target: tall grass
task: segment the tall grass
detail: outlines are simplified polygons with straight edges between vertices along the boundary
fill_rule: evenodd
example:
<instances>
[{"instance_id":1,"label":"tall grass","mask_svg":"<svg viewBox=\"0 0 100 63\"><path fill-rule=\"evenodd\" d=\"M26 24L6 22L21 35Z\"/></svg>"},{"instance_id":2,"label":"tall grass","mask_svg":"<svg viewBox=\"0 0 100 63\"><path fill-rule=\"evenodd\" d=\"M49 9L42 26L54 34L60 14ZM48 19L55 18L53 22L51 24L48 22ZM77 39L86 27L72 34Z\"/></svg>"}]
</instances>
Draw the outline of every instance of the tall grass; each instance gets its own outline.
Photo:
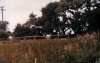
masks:
<instances>
[{"instance_id":1,"label":"tall grass","mask_svg":"<svg viewBox=\"0 0 100 63\"><path fill-rule=\"evenodd\" d=\"M95 63L95 62L99 57L100 59L100 35L98 35L95 33L91 34L87 34L83 36L79 36L75 38L64 39L63 41L63 39L47 40L36 40L32 42L15 43L4 43L6 44L0 43L0 58L6 63L88 63L92 62L90 63Z\"/></svg>"}]
</instances>

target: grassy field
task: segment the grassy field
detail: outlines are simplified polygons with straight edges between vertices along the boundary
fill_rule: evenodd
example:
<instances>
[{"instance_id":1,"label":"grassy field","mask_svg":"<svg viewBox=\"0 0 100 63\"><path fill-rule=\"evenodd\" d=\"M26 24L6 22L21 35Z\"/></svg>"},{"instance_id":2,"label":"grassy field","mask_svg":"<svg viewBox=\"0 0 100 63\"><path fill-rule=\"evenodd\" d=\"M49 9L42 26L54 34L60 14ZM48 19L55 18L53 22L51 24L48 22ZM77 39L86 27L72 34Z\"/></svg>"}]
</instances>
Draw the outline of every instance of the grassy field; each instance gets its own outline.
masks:
<instances>
[{"instance_id":1,"label":"grassy field","mask_svg":"<svg viewBox=\"0 0 100 63\"><path fill-rule=\"evenodd\" d=\"M90 35L88 34L87 34L83 36L78 36L77 38L61 39L45 40L35 40L32 42L28 42L12 43L0 43L0 58L6 63L88 63L92 62L90 63L95 63L96 59L97 61L99 57L100 59L100 35L98 35L95 33L94 33Z\"/></svg>"}]
</instances>

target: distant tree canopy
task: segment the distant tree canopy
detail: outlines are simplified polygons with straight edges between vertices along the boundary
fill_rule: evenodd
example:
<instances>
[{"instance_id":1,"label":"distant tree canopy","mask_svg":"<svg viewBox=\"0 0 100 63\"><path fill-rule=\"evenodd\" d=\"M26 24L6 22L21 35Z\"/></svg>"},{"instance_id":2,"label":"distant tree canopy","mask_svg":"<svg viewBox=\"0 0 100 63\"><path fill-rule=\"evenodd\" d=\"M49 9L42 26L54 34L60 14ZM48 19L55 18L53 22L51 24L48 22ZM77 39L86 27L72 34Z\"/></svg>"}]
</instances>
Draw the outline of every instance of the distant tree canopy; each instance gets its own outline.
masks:
<instances>
[{"instance_id":1,"label":"distant tree canopy","mask_svg":"<svg viewBox=\"0 0 100 63\"><path fill-rule=\"evenodd\" d=\"M52 2L54 3L49 3L46 7L42 8L41 13L42 11L42 18L43 20L42 19L43 23L42 27L43 25L42 31L43 33L47 33L48 34L52 33L52 31L54 28L58 28L59 26L59 21L57 12L56 8L58 7L58 2Z\"/></svg>"},{"instance_id":2,"label":"distant tree canopy","mask_svg":"<svg viewBox=\"0 0 100 63\"><path fill-rule=\"evenodd\" d=\"M9 23L10 22L4 21L0 21L0 38L8 38L10 34L8 30L7 32L8 28L9 27L7 27Z\"/></svg>"},{"instance_id":3,"label":"distant tree canopy","mask_svg":"<svg viewBox=\"0 0 100 63\"><path fill-rule=\"evenodd\" d=\"M14 36L19 37L23 36L27 36L30 35L30 29L29 28L24 26L20 24L17 24L16 28L14 30Z\"/></svg>"},{"instance_id":4,"label":"distant tree canopy","mask_svg":"<svg viewBox=\"0 0 100 63\"><path fill-rule=\"evenodd\" d=\"M28 21L24 24L23 25L27 27L35 26L35 24L37 21L36 14L35 16L32 12L29 16L29 17Z\"/></svg>"},{"instance_id":5,"label":"distant tree canopy","mask_svg":"<svg viewBox=\"0 0 100 63\"><path fill-rule=\"evenodd\" d=\"M9 22L5 21L0 21L0 29L3 29L5 31L9 28L7 27L9 24Z\"/></svg>"},{"instance_id":6,"label":"distant tree canopy","mask_svg":"<svg viewBox=\"0 0 100 63\"><path fill-rule=\"evenodd\" d=\"M8 38L9 36L9 32L5 31L0 29L0 38Z\"/></svg>"},{"instance_id":7,"label":"distant tree canopy","mask_svg":"<svg viewBox=\"0 0 100 63\"><path fill-rule=\"evenodd\" d=\"M41 31L39 27L40 27L38 22L37 21L36 14L35 16L32 12L29 16L29 18L27 22L23 24L17 24L17 25L14 30L13 35L16 37L31 36L36 35L40 35Z\"/></svg>"},{"instance_id":8,"label":"distant tree canopy","mask_svg":"<svg viewBox=\"0 0 100 63\"><path fill-rule=\"evenodd\" d=\"M80 35L87 33L92 33L93 31L98 32L100 32L100 17L99 19L100 13L100 2L99 4L97 0L60 0L60 2L51 2L46 5L46 6L41 9L42 15L42 16L37 18L36 15L32 14L31 13L29 17L31 18L24 24L20 26L23 27L27 28L26 27L28 28L27 31L31 33L29 34L28 34L25 32L27 30L26 29L24 29L25 31L24 31L22 30L21 32L18 30L20 32L18 33L20 36L21 34L19 34L19 33L23 33L22 35L24 36L26 36L23 34L29 35L39 35L40 33L47 34L53 34L55 29L55 34L59 33L60 34L65 34L65 29L72 29L75 33L76 34L82 34ZM17 25L14 31L14 33L18 31L15 31L18 29L19 29Z\"/></svg>"}]
</instances>

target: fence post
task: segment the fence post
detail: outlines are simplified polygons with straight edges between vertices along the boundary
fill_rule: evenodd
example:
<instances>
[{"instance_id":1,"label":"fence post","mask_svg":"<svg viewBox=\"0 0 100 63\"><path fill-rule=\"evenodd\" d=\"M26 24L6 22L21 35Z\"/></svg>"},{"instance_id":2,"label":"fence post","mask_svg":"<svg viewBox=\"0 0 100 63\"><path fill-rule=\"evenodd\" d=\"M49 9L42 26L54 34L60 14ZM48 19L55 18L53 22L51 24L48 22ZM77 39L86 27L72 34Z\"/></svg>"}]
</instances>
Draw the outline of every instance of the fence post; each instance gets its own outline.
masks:
<instances>
[{"instance_id":1,"label":"fence post","mask_svg":"<svg viewBox=\"0 0 100 63\"><path fill-rule=\"evenodd\" d=\"M35 37L34 35L34 39L35 41Z\"/></svg>"},{"instance_id":2,"label":"fence post","mask_svg":"<svg viewBox=\"0 0 100 63\"><path fill-rule=\"evenodd\" d=\"M3 38L4 43L5 43L5 39Z\"/></svg>"},{"instance_id":3,"label":"fence post","mask_svg":"<svg viewBox=\"0 0 100 63\"><path fill-rule=\"evenodd\" d=\"M26 43L26 37L25 35L24 40Z\"/></svg>"},{"instance_id":4,"label":"fence post","mask_svg":"<svg viewBox=\"0 0 100 63\"><path fill-rule=\"evenodd\" d=\"M59 33L58 35L58 40L59 38Z\"/></svg>"},{"instance_id":5,"label":"fence post","mask_svg":"<svg viewBox=\"0 0 100 63\"><path fill-rule=\"evenodd\" d=\"M14 38L13 36L12 42L14 42Z\"/></svg>"},{"instance_id":6,"label":"fence post","mask_svg":"<svg viewBox=\"0 0 100 63\"><path fill-rule=\"evenodd\" d=\"M20 41L20 37L18 37L19 39L19 43Z\"/></svg>"}]
</instances>

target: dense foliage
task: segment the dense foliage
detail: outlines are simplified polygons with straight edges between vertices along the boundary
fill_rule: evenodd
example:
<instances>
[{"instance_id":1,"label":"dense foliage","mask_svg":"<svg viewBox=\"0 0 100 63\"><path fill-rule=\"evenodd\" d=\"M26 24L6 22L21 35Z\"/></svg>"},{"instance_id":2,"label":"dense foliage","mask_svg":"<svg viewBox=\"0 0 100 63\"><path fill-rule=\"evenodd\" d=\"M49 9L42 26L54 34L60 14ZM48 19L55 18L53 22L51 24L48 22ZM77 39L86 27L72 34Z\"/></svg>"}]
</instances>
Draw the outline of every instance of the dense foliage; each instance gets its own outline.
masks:
<instances>
[{"instance_id":1,"label":"dense foliage","mask_svg":"<svg viewBox=\"0 0 100 63\"><path fill-rule=\"evenodd\" d=\"M53 34L51 35L55 34L56 36L58 32L61 35L65 34L65 31L66 27L68 31L68 29L72 29L76 35L77 34L83 35L81 34L91 33L95 31L96 32L100 32L100 17L99 19L100 13L100 3L96 0L91 0L93 1L89 0L60 0L60 2L51 2L46 5L46 6L41 9L42 15L42 16L37 18L36 15L33 14L33 13L29 15L30 18L26 23L22 25L22 27L24 26L29 28L31 30L30 33L32 33L27 35L38 35L42 33L43 34ZM14 29L14 33L17 33L16 29L15 31ZM22 34L22 36L26 36L24 35ZM56 30L55 31L55 32L52 31ZM23 33L26 34L28 33Z\"/></svg>"},{"instance_id":2,"label":"dense foliage","mask_svg":"<svg viewBox=\"0 0 100 63\"><path fill-rule=\"evenodd\" d=\"M9 23L10 22L4 21L0 21L0 38L8 38L10 34L10 31L6 31L8 30L8 27L7 27Z\"/></svg>"},{"instance_id":3,"label":"dense foliage","mask_svg":"<svg viewBox=\"0 0 100 63\"><path fill-rule=\"evenodd\" d=\"M10 22L4 21L0 21L0 29L2 29L6 31L7 29L8 31L8 27L7 27L9 23Z\"/></svg>"},{"instance_id":4,"label":"dense foliage","mask_svg":"<svg viewBox=\"0 0 100 63\"><path fill-rule=\"evenodd\" d=\"M26 36L30 35L30 29L29 28L24 26L20 24L17 24L17 25L14 31L14 36L18 37L21 36Z\"/></svg>"},{"instance_id":5,"label":"dense foliage","mask_svg":"<svg viewBox=\"0 0 100 63\"><path fill-rule=\"evenodd\" d=\"M0 30L0 38L8 38L9 36L9 32L2 30Z\"/></svg>"}]
</instances>

